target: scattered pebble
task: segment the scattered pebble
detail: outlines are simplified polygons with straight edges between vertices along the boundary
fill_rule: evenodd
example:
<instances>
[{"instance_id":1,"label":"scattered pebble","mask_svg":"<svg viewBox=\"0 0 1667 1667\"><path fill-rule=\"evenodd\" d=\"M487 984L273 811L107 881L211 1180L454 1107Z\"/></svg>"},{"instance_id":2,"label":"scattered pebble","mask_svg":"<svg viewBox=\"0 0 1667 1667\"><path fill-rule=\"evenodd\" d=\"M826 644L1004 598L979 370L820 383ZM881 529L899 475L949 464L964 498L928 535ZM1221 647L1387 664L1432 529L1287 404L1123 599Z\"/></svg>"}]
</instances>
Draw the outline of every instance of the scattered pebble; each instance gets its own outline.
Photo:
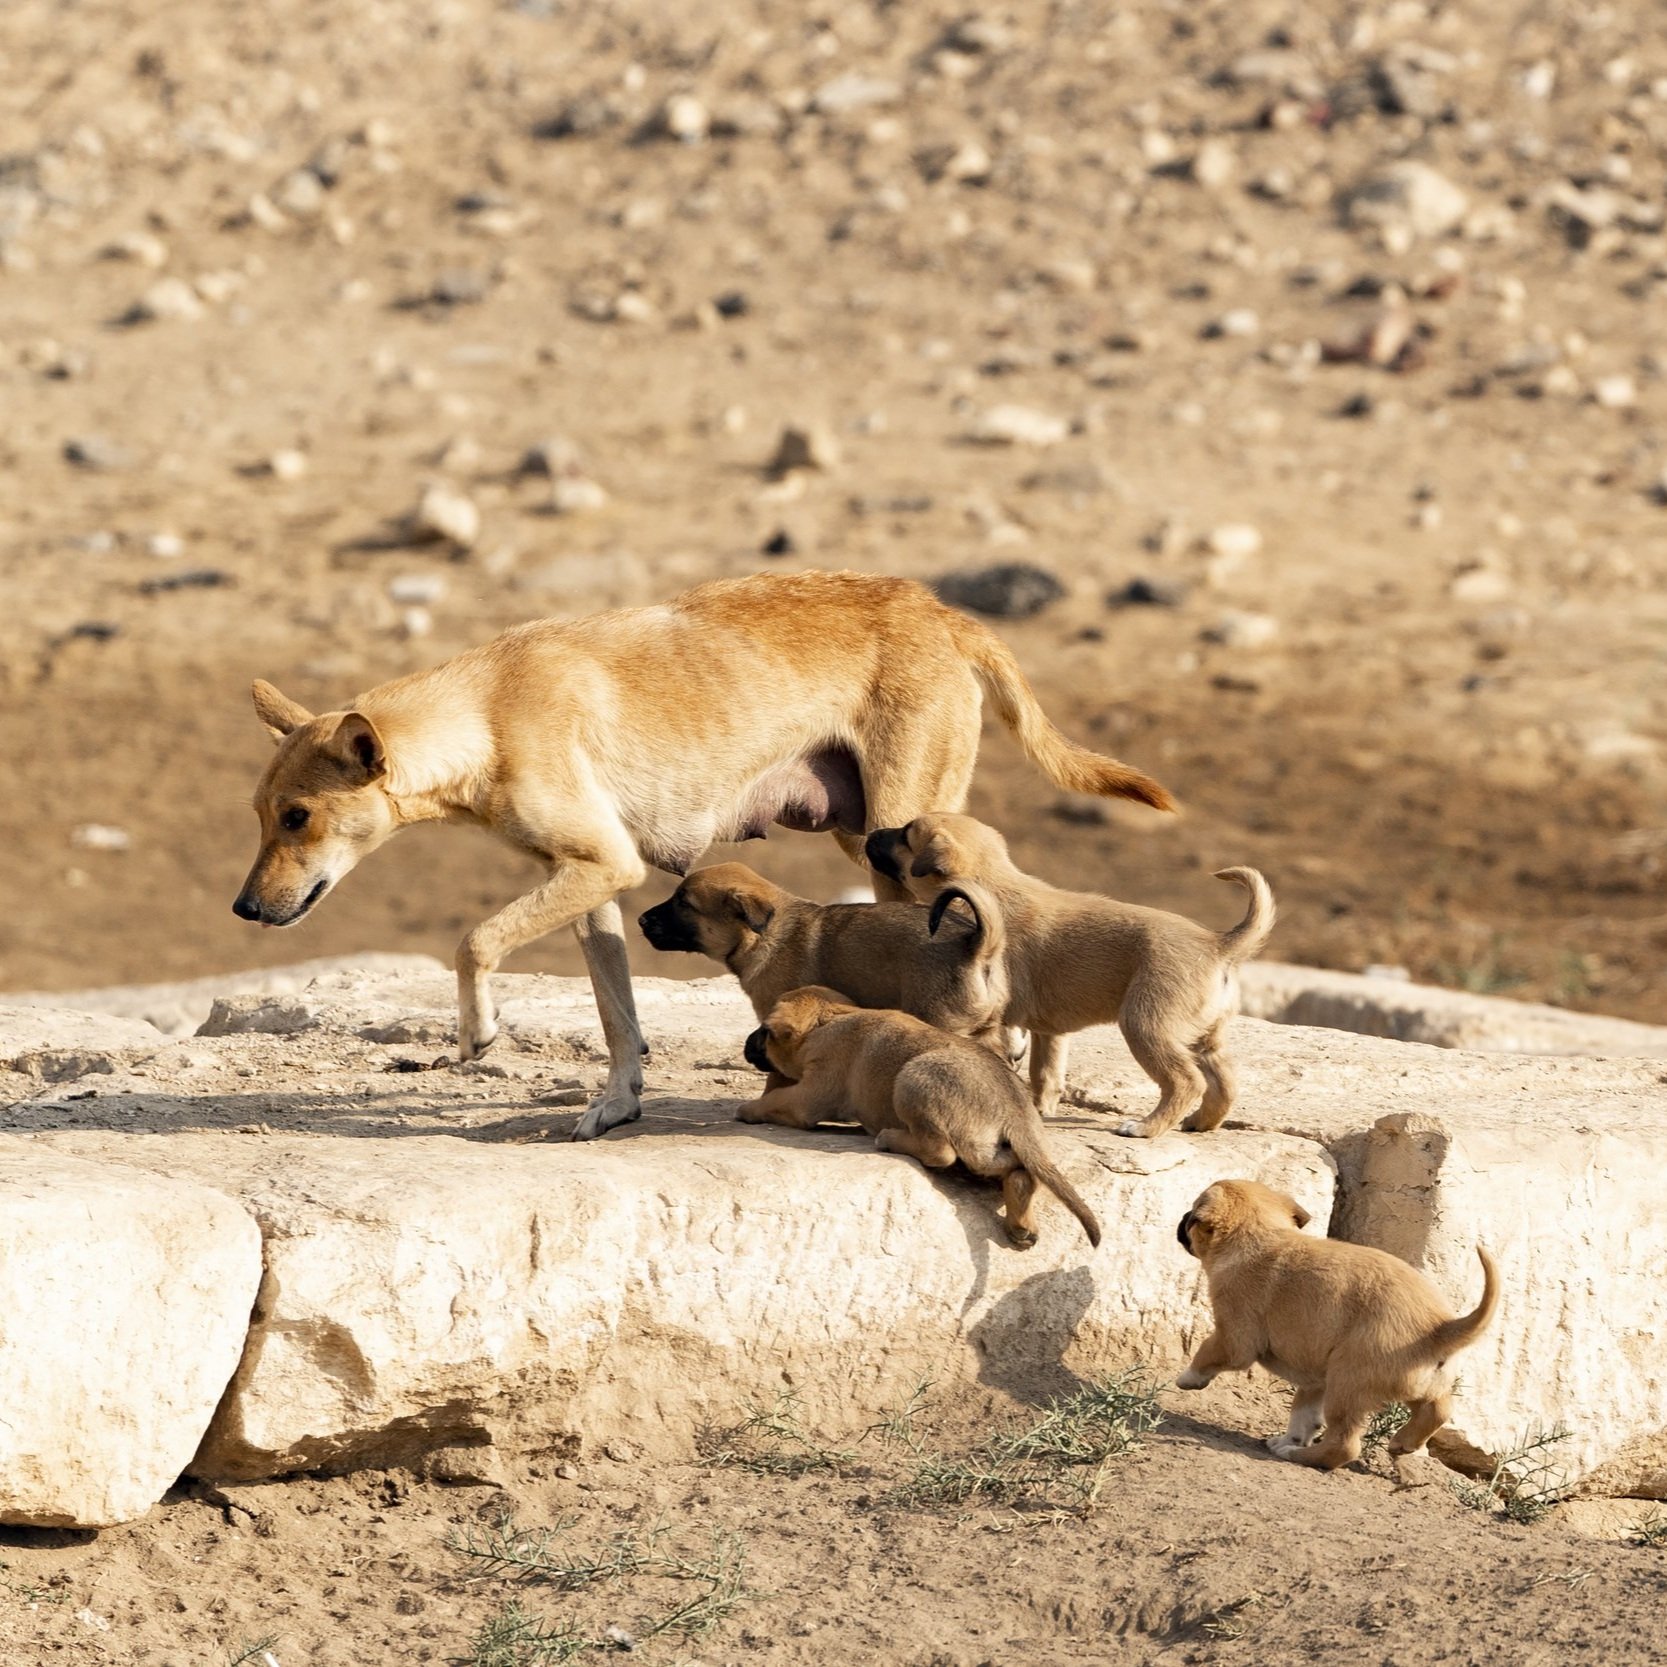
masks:
<instances>
[{"instance_id":1,"label":"scattered pebble","mask_svg":"<svg viewBox=\"0 0 1667 1667\"><path fill-rule=\"evenodd\" d=\"M1345 199L1344 214L1348 225L1399 235L1401 239L1438 237L1460 225L1470 204L1465 192L1427 164L1403 159L1362 178Z\"/></svg>"},{"instance_id":2,"label":"scattered pebble","mask_svg":"<svg viewBox=\"0 0 1667 1667\"><path fill-rule=\"evenodd\" d=\"M265 460L264 471L277 480L290 482L300 479L307 471L307 460L305 454L295 449L281 449L274 452Z\"/></svg>"},{"instance_id":3,"label":"scattered pebble","mask_svg":"<svg viewBox=\"0 0 1667 1667\"><path fill-rule=\"evenodd\" d=\"M131 848L132 840L128 829L115 825L90 823L77 826L71 832L70 841L73 847L82 850L108 852L125 852Z\"/></svg>"},{"instance_id":4,"label":"scattered pebble","mask_svg":"<svg viewBox=\"0 0 1667 1667\"><path fill-rule=\"evenodd\" d=\"M134 467L138 458L132 449L118 442L98 434L72 437L63 444L62 453L66 461L78 467L92 471L109 472L125 470Z\"/></svg>"},{"instance_id":5,"label":"scattered pebble","mask_svg":"<svg viewBox=\"0 0 1667 1667\"><path fill-rule=\"evenodd\" d=\"M1212 138L1204 141L1194 154L1187 168L1188 177L1196 183L1209 189L1217 189L1229 183L1237 171L1236 158L1230 146L1220 138Z\"/></svg>"},{"instance_id":6,"label":"scattered pebble","mask_svg":"<svg viewBox=\"0 0 1667 1667\"><path fill-rule=\"evenodd\" d=\"M203 302L192 285L177 277L166 277L159 280L144 291L122 316L122 322L130 325L171 320L195 320L204 313Z\"/></svg>"},{"instance_id":7,"label":"scattered pebble","mask_svg":"<svg viewBox=\"0 0 1667 1667\"><path fill-rule=\"evenodd\" d=\"M1225 523L1214 528L1202 539L1203 547L1209 554L1240 560L1250 559L1263 549L1263 537L1258 528L1250 523Z\"/></svg>"},{"instance_id":8,"label":"scattered pebble","mask_svg":"<svg viewBox=\"0 0 1667 1667\"><path fill-rule=\"evenodd\" d=\"M1257 312L1250 308L1236 308L1222 314L1205 325L1203 332L1206 339L1245 338L1254 336L1260 331L1260 319Z\"/></svg>"},{"instance_id":9,"label":"scattered pebble","mask_svg":"<svg viewBox=\"0 0 1667 1667\"><path fill-rule=\"evenodd\" d=\"M151 233L141 231L126 234L105 245L99 252L102 259L128 261L153 268L159 268L167 264L168 248L160 238Z\"/></svg>"},{"instance_id":10,"label":"scattered pebble","mask_svg":"<svg viewBox=\"0 0 1667 1667\"><path fill-rule=\"evenodd\" d=\"M992 567L946 575L936 581L934 588L944 602L979 614L1002 619L1023 619L1032 617L1065 596L1065 587L1053 573L1028 563L1004 563Z\"/></svg>"},{"instance_id":11,"label":"scattered pebble","mask_svg":"<svg viewBox=\"0 0 1667 1667\"><path fill-rule=\"evenodd\" d=\"M1188 586L1181 580L1141 576L1132 579L1108 595L1108 604L1114 607L1139 606L1178 607L1184 603L1188 593Z\"/></svg>"},{"instance_id":12,"label":"scattered pebble","mask_svg":"<svg viewBox=\"0 0 1667 1667\"><path fill-rule=\"evenodd\" d=\"M1232 610L1223 614L1201 633L1205 640L1233 649L1253 650L1268 646L1279 634L1279 622L1274 616L1263 613Z\"/></svg>"},{"instance_id":13,"label":"scattered pebble","mask_svg":"<svg viewBox=\"0 0 1667 1667\"><path fill-rule=\"evenodd\" d=\"M1592 385L1592 400L1601 407L1615 410L1632 408L1637 402L1637 388L1632 377L1623 373L1598 378Z\"/></svg>"},{"instance_id":14,"label":"scattered pebble","mask_svg":"<svg viewBox=\"0 0 1667 1667\"><path fill-rule=\"evenodd\" d=\"M442 484L433 484L426 488L405 521L410 536L419 541L448 541L464 549L472 547L480 533L480 516L477 507L470 498Z\"/></svg>"},{"instance_id":15,"label":"scattered pebble","mask_svg":"<svg viewBox=\"0 0 1667 1667\"><path fill-rule=\"evenodd\" d=\"M438 574L408 574L394 577L388 582L387 593L390 599L397 604L413 606L431 606L441 601L446 593L447 587L445 579Z\"/></svg>"},{"instance_id":16,"label":"scattered pebble","mask_svg":"<svg viewBox=\"0 0 1667 1667\"><path fill-rule=\"evenodd\" d=\"M778 477L800 470L830 471L840 466L841 448L830 430L822 425L790 426L783 429L774 454L766 467L766 473Z\"/></svg>"},{"instance_id":17,"label":"scattered pebble","mask_svg":"<svg viewBox=\"0 0 1667 1667\"><path fill-rule=\"evenodd\" d=\"M898 102L902 95L901 85L895 81L851 70L834 78L818 89L811 101L811 107L816 113L824 115L841 115Z\"/></svg>"},{"instance_id":18,"label":"scattered pebble","mask_svg":"<svg viewBox=\"0 0 1667 1667\"><path fill-rule=\"evenodd\" d=\"M555 514L580 514L595 511L605 507L609 500L606 490L596 481L579 473L557 477L552 487L549 506Z\"/></svg>"},{"instance_id":19,"label":"scattered pebble","mask_svg":"<svg viewBox=\"0 0 1667 1667\"><path fill-rule=\"evenodd\" d=\"M185 546L183 539L173 532L160 531L150 535L146 538L144 547L148 555L158 559L174 559L183 554Z\"/></svg>"},{"instance_id":20,"label":"scattered pebble","mask_svg":"<svg viewBox=\"0 0 1667 1667\"><path fill-rule=\"evenodd\" d=\"M986 445L1022 445L1044 448L1062 442L1070 435L1070 425L1066 420L1054 414L1015 404L1003 404L988 409L978 415L966 436L971 442Z\"/></svg>"}]
</instances>

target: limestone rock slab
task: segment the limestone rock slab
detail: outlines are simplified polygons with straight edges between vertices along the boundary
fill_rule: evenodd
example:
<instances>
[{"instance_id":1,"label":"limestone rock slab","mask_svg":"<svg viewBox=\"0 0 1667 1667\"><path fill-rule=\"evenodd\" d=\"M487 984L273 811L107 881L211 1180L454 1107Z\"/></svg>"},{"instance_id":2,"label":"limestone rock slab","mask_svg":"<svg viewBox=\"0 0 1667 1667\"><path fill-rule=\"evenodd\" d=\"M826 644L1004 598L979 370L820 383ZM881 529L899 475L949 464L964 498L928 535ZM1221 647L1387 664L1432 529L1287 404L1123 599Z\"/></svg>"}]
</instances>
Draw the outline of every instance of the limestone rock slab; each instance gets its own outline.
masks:
<instances>
[{"instance_id":1,"label":"limestone rock slab","mask_svg":"<svg viewBox=\"0 0 1667 1667\"><path fill-rule=\"evenodd\" d=\"M1667 1028L1550 1006L1394 980L1272 962L1254 962L1242 968L1243 1010L1247 1016L1285 1024L1307 1025L1478 1052L1667 1058Z\"/></svg>"},{"instance_id":2,"label":"limestone rock slab","mask_svg":"<svg viewBox=\"0 0 1667 1667\"><path fill-rule=\"evenodd\" d=\"M0 1139L0 1523L97 1528L142 1516L183 1473L239 1360L260 1276L260 1236L253 1219L220 1191L115 1164L85 1161L32 1140Z\"/></svg>"},{"instance_id":3,"label":"limestone rock slab","mask_svg":"<svg viewBox=\"0 0 1667 1667\"><path fill-rule=\"evenodd\" d=\"M43 1137L59 1147L226 1187L262 1224L266 1270L243 1361L191 1467L206 1478L250 1480L306 1469L407 1462L427 1449L486 1440L525 1451L564 1452L622 1437L651 1452L687 1455L701 1428L738 1417L748 1400L794 1383L810 1415L838 1428L899 1405L924 1375L946 1389L976 1379L1015 1387L1145 1360L1164 1370L1179 1363L1204 1322L1197 1268L1174 1244L1174 1225L1201 1187L1221 1172L1257 1175L1296 1192L1323 1224L1332 1212L1333 1168L1316 1144L1275 1136L1222 1135L1207 1148L1144 1148L1100 1132L1057 1131L1059 1152L1107 1228L1096 1254L1061 1207L1047 1208L1041 1245L1026 1254L1008 1249L996 1221L994 1188L936 1177L854 1135L759 1130L733 1123L726 1101L692 1134L639 1125L623 1138L585 1145L496 1146L432 1136L350 1142L208 1134L120 1138L79 1132Z\"/></svg>"}]
</instances>

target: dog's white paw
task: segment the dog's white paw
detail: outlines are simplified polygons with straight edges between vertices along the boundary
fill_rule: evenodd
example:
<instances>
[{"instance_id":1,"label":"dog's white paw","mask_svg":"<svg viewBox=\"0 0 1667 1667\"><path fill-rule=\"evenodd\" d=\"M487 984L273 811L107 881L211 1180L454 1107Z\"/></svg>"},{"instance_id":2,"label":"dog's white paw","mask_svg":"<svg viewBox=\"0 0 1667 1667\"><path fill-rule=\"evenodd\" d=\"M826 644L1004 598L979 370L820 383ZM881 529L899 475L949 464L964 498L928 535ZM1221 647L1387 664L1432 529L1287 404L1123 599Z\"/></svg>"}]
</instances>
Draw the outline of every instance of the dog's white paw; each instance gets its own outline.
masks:
<instances>
[{"instance_id":1,"label":"dog's white paw","mask_svg":"<svg viewBox=\"0 0 1667 1667\"><path fill-rule=\"evenodd\" d=\"M589 1107L571 1135L572 1141L587 1141L597 1138L611 1129L641 1118L640 1101L621 1097L605 1097Z\"/></svg>"},{"instance_id":2,"label":"dog's white paw","mask_svg":"<svg viewBox=\"0 0 1667 1667\"><path fill-rule=\"evenodd\" d=\"M1114 1133L1122 1137L1137 1138L1146 1138L1146 1132L1139 1120L1133 1119L1127 1119L1115 1126Z\"/></svg>"},{"instance_id":3,"label":"dog's white paw","mask_svg":"<svg viewBox=\"0 0 1667 1667\"><path fill-rule=\"evenodd\" d=\"M1175 1387L1182 1390L1200 1390L1208 1386L1212 1380L1209 1375L1195 1370L1190 1367L1179 1374L1175 1380Z\"/></svg>"},{"instance_id":4,"label":"dog's white paw","mask_svg":"<svg viewBox=\"0 0 1667 1667\"><path fill-rule=\"evenodd\" d=\"M466 1024L460 1027L458 1047L458 1058L460 1063L466 1064L481 1057L497 1038L499 1034L499 1028L495 1019L488 1019L481 1025L471 1029Z\"/></svg>"},{"instance_id":5,"label":"dog's white paw","mask_svg":"<svg viewBox=\"0 0 1667 1667\"><path fill-rule=\"evenodd\" d=\"M1293 1440L1286 1433L1267 1438L1266 1444L1270 1452L1281 1458L1289 1459L1302 1452L1308 1443Z\"/></svg>"}]
</instances>

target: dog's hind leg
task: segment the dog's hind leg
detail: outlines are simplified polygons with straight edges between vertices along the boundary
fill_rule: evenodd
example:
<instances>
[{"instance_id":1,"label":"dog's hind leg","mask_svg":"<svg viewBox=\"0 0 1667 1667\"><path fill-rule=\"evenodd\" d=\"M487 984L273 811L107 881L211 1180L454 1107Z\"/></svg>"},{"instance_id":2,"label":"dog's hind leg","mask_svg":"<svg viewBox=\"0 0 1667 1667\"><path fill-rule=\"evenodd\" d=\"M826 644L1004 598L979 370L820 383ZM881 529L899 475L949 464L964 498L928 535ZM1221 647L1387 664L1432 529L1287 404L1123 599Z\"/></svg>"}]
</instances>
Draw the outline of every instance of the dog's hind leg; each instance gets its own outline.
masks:
<instances>
[{"instance_id":1,"label":"dog's hind leg","mask_svg":"<svg viewBox=\"0 0 1667 1667\"><path fill-rule=\"evenodd\" d=\"M1176 1044L1157 1023L1148 1027L1139 1014L1130 1014L1127 1003L1121 1023L1126 1041L1135 1059L1162 1090L1158 1106L1146 1118L1125 1120L1115 1129L1119 1135L1151 1138L1167 1133L1192 1116L1204 1099L1208 1082L1189 1048Z\"/></svg>"},{"instance_id":2,"label":"dog's hind leg","mask_svg":"<svg viewBox=\"0 0 1667 1667\"><path fill-rule=\"evenodd\" d=\"M914 1157L927 1168L938 1169L950 1167L956 1160L956 1152L947 1139L933 1131L919 1131L907 1128L885 1127L874 1136L878 1150Z\"/></svg>"},{"instance_id":3,"label":"dog's hind leg","mask_svg":"<svg viewBox=\"0 0 1667 1667\"><path fill-rule=\"evenodd\" d=\"M1388 1450L1392 1455L1399 1456L1415 1453L1424 1448L1431 1436L1447 1422L1451 1414L1452 1404L1450 1395L1443 1394L1412 1403L1408 1420L1389 1442Z\"/></svg>"},{"instance_id":4,"label":"dog's hind leg","mask_svg":"<svg viewBox=\"0 0 1667 1667\"><path fill-rule=\"evenodd\" d=\"M609 1073L602 1097L589 1107L571 1137L577 1140L590 1139L614 1127L639 1117L643 1082L641 1061L645 1050L635 1007L621 913L617 900L611 900L576 920L574 929L590 975L609 1056Z\"/></svg>"},{"instance_id":5,"label":"dog's hind leg","mask_svg":"<svg viewBox=\"0 0 1667 1667\"><path fill-rule=\"evenodd\" d=\"M1029 1071L1032 1098L1039 1115L1046 1117L1056 1112L1064 1085L1069 1037L1032 1032Z\"/></svg>"},{"instance_id":6,"label":"dog's hind leg","mask_svg":"<svg viewBox=\"0 0 1667 1667\"><path fill-rule=\"evenodd\" d=\"M1216 1024L1195 1047L1194 1057L1205 1078L1206 1085L1202 1104L1182 1125L1186 1130L1201 1132L1216 1129L1225 1120L1236 1098L1237 1089L1236 1076L1223 1049L1225 1024Z\"/></svg>"},{"instance_id":7,"label":"dog's hind leg","mask_svg":"<svg viewBox=\"0 0 1667 1667\"><path fill-rule=\"evenodd\" d=\"M1353 1402L1328 1398L1323 1405L1324 1433L1319 1442L1311 1444L1295 1441L1289 1435L1272 1437L1268 1443L1270 1450L1281 1458L1316 1468L1332 1470L1353 1462L1361 1454L1364 1435L1370 1419L1370 1408L1362 1408Z\"/></svg>"}]
</instances>

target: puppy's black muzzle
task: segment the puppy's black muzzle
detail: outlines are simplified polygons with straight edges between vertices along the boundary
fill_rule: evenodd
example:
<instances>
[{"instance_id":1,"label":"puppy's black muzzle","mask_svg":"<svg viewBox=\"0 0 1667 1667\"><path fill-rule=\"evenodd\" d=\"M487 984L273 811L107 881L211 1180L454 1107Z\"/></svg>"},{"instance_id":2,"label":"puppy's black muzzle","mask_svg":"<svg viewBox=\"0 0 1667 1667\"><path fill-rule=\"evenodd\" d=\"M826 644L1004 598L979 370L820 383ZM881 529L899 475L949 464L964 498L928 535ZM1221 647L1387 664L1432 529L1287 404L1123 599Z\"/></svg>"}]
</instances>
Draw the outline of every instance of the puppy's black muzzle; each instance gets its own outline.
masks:
<instances>
[{"instance_id":1,"label":"puppy's black muzzle","mask_svg":"<svg viewBox=\"0 0 1667 1667\"><path fill-rule=\"evenodd\" d=\"M639 928L650 945L657 950L671 952L700 952L700 945L690 924L681 917L674 898L644 912L638 919Z\"/></svg>"},{"instance_id":2,"label":"puppy's black muzzle","mask_svg":"<svg viewBox=\"0 0 1667 1667\"><path fill-rule=\"evenodd\" d=\"M747 1037L744 1049L744 1056L747 1063L757 1070L766 1073L771 1072L774 1068L767 1054L767 1029L761 1025Z\"/></svg>"},{"instance_id":3,"label":"puppy's black muzzle","mask_svg":"<svg viewBox=\"0 0 1667 1667\"><path fill-rule=\"evenodd\" d=\"M1181 1219L1177 1229L1177 1237L1179 1242L1189 1255L1195 1254L1190 1241L1190 1232L1196 1218L1192 1211L1188 1211Z\"/></svg>"},{"instance_id":4,"label":"puppy's black muzzle","mask_svg":"<svg viewBox=\"0 0 1667 1667\"><path fill-rule=\"evenodd\" d=\"M902 883L903 876L899 855L904 830L900 828L873 830L865 841L864 852L868 863L875 872L895 882Z\"/></svg>"}]
</instances>

